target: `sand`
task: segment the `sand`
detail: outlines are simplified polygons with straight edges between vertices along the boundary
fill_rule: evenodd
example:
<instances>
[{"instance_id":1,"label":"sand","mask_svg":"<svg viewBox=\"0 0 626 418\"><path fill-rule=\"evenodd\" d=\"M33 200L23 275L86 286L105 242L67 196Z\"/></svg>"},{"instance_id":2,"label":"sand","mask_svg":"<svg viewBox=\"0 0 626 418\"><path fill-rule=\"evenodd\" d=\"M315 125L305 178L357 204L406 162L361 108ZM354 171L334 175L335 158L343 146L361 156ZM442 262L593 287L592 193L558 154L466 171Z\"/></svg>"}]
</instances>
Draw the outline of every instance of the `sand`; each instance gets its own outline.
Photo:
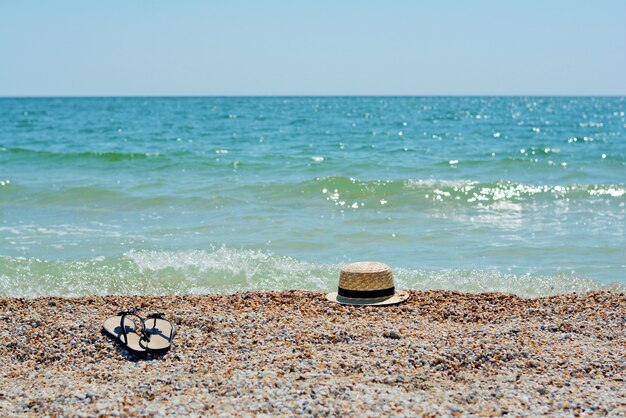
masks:
<instances>
[{"instance_id":1,"label":"sand","mask_svg":"<svg viewBox=\"0 0 626 418\"><path fill-rule=\"evenodd\" d=\"M589 415L626 416L626 294L599 292L530 299L504 294L469 294L440 291L412 291L410 301L395 307L349 307L328 303L320 292L287 291L240 293L235 295L50 298L24 299L0 298L0 416L189 415L350 415L355 416L474 415L486 416ZM162 310L180 329L171 352L157 359L136 360L100 332L102 321L122 308L137 307L142 315Z\"/></svg>"}]
</instances>

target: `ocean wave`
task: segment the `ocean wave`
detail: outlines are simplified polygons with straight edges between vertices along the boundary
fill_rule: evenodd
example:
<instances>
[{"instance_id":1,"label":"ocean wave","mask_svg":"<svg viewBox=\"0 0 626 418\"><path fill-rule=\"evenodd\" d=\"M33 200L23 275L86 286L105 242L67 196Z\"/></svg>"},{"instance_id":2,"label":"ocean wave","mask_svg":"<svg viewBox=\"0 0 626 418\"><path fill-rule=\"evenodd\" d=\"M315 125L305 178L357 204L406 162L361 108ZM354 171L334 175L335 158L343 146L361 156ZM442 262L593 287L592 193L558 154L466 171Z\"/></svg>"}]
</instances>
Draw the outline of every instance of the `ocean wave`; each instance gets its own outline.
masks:
<instances>
[{"instance_id":1,"label":"ocean wave","mask_svg":"<svg viewBox=\"0 0 626 418\"><path fill-rule=\"evenodd\" d=\"M470 180L431 180L427 179L377 180L363 181L352 178L335 176L318 178L313 181L307 181L292 187L295 191L299 189L304 192L319 193L326 195L328 200L335 202L369 199L384 199L392 204L395 197L402 202L409 200L430 201L442 201L474 203L505 201L521 202L530 199L548 198L546 199L603 198L626 200L626 187L622 184L603 185L599 184L537 185L510 181L481 182Z\"/></svg>"},{"instance_id":2,"label":"ocean wave","mask_svg":"<svg viewBox=\"0 0 626 418\"><path fill-rule=\"evenodd\" d=\"M508 181L483 182L471 180L441 180L419 179L379 180L362 180L340 176L316 178L299 182L245 183L209 184L201 187L195 186L186 190L166 187L160 182L139 183L128 187L87 186L59 187L52 189L28 188L16 181L0 179L0 197L19 194L20 200L33 206L66 205L117 205L126 209L148 209L172 207L181 207L193 209L204 209L233 204L242 204L253 195L256 203L286 201L297 203L325 200L337 206L374 208L413 205L440 205L444 203L469 206L506 202L522 204L526 202L582 201L607 200L622 204L626 203L626 187L622 184L584 184L542 185Z\"/></svg>"},{"instance_id":3,"label":"ocean wave","mask_svg":"<svg viewBox=\"0 0 626 418\"><path fill-rule=\"evenodd\" d=\"M111 151L103 152L90 151L78 152L64 152L45 150L40 150L16 147L4 147L0 146L0 152L5 152L17 156L23 156L27 158L45 158L57 160L71 160L94 159L109 162L113 162L163 157L159 152L152 153L116 152Z\"/></svg>"},{"instance_id":4,"label":"ocean wave","mask_svg":"<svg viewBox=\"0 0 626 418\"><path fill-rule=\"evenodd\" d=\"M335 264L324 264L307 262L263 251L237 249L222 247L211 251L203 250L166 251L132 250L118 257L100 257L85 261L55 261L14 257L0 257L0 296L19 297L105 295L143 295L229 293L240 291L300 289L330 291L336 289L340 266ZM596 290L626 291L626 286L616 283L608 285L594 280L569 274L546 276L527 274L506 274L493 270L459 270L455 269L432 271L394 268L397 286L401 288L422 290L433 289L454 290L468 292L507 292L529 297Z\"/></svg>"}]
</instances>

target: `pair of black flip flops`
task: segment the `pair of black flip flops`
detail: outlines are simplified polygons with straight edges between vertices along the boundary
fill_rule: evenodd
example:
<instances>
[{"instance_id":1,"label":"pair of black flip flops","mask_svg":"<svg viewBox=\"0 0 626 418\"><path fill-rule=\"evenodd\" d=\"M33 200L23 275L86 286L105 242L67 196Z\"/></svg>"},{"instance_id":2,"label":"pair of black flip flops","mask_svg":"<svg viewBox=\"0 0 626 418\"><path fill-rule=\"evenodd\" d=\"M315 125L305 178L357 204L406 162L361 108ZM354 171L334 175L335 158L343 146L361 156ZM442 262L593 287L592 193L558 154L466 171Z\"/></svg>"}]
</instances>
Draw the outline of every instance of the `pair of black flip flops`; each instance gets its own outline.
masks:
<instances>
[{"instance_id":1,"label":"pair of black flip flops","mask_svg":"<svg viewBox=\"0 0 626 418\"><path fill-rule=\"evenodd\" d=\"M174 324L164 318L164 313L154 313L147 316L145 320L138 315L134 309L120 312L104 321L103 326L103 332L117 342L130 353L138 357L143 357L149 355L159 355L168 351L171 347L176 331Z\"/></svg>"}]
</instances>

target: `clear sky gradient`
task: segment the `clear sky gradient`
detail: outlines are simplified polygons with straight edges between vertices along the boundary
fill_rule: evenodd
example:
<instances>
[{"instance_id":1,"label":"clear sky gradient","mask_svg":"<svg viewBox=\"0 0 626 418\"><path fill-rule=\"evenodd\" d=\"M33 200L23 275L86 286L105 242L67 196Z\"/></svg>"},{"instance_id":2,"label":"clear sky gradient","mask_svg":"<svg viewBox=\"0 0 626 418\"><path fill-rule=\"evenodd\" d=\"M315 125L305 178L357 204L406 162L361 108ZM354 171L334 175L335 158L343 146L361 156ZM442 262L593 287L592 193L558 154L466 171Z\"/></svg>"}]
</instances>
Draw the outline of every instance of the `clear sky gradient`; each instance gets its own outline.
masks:
<instances>
[{"instance_id":1,"label":"clear sky gradient","mask_svg":"<svg viewBox=\"0 0 626 418\"><path fill-rule=\"evenodd\" d=\"M141 0L109 1L59 0L0 0L0 96L200 95L545 95L626 95L626 0L525 0L521 1L447 0L413 1L285 0L175 1Z\"/></svg>"}]
</instances>

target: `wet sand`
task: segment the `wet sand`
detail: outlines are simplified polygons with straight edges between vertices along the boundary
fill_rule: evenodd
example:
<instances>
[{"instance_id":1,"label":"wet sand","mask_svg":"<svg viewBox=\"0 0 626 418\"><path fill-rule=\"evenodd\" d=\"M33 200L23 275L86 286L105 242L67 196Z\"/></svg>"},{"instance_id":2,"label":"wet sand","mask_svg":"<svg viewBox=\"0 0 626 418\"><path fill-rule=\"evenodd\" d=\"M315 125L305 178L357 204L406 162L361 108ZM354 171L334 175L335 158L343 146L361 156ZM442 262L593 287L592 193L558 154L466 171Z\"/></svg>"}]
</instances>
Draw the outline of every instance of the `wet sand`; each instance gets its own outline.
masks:
<instances>
[{"instance_id":1,"label":"wet sand","mask_svg":"<svg viewBox=\"0 0 626 418\"><path fill-rule=\"evenodd\" d=\"M598 292L531 299L502 294L470 294L440 291L412 291L410 301L394 307L350 307L330 304L320 292L286 291L241 293L235 295L50 298L22 299L0 297L0 416L85 415L287 415L304 414L369 416L385 415L528 415L626 415L626 294ZM137 306L141 315L163 310L179 329L172 351L158 359L136 360L99 332L102 321L119 310Z\"/></svg>"}]
</instances>

